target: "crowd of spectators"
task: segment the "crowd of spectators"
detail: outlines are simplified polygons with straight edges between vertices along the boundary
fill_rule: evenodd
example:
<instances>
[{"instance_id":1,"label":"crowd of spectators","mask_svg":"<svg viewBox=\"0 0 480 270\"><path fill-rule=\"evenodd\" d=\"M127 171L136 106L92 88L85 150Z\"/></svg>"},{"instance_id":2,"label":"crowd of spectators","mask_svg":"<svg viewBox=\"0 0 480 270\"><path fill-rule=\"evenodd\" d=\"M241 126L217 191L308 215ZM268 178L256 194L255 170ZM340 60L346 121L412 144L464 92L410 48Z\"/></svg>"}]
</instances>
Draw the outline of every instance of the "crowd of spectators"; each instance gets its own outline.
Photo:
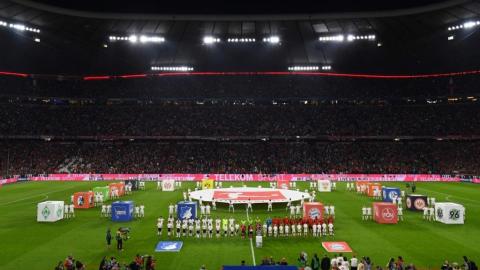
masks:
<instances>
[{"instance_id":1,"label":"crowd of spectators","mask_svg":"<svg viewBox=\"0 0 480 270\"><path fill-rule=\"evenodd\" d=\"M81 173L267 173L408 173L465 174L476 175L480 174L477 158L480 154L480 143L475 141L459 142L440 141L436 142L309 142L184 142L142 142L106 143L88 142L78 143L56 142L38 142L21 141L0 144L0 167L2 175L20 175L54 173L63 168L62 172Z\"/></svg>"},{"instance_id":2,"label":"crowd of spectators","mask_svg":"<svg viewBox=\"0 0 480 270\"><path fill-rule=\"evenodd\" d=\"M0 135L105 136L343 136L409 136L480 135L480 105L472 104L406 106L352 105L302 105L298 104L282 105L200 105L196 104L182 105L163 105L125 106L121 105L85 106L74 106L18 104L0 104Z\"/></svg>"},{"instance_id":3,"label":"crowd of spectators","mask_svg":"<svg viewBox=\"0 0 480 270\"><path fill-rule=\"evenodd\" d=\"M82 173L401 173L479 174L480 170L474 158L480 154L480 144L474 140L480 133L480 108L475 97L480 76L472 75L449 78L394 80L339 78L291 75L287 76L188 76L98 81L33 79L0 77L0 135L2 139L0 151L0 171L3 176L61 172ZM431 103L398 104L393 102L372 102L379 97L431 97L453 93L471 94L466 102L456 104L438 103L433 98ZM322 102L314 98L368 98L371 102L346 103ZM94 98L92 102L58 100L54 96L81 98ZM21 96L45 96L45 101L27 102ZM393 141L402 136L414 136L414 141ZM295 98L296 102L274 101L278 98ZM139 101L143 99L163 99L161 103ZM245 102L231 102L230 97L242 97ZM219 100L206 102L201 100L210 96ZM53 137L53 142L31 141L41 138L49 141ZM300 97L307 97L309 101L301 102ZM134 99L118 101L116 97Z\"/></svg>"}]
</instances>

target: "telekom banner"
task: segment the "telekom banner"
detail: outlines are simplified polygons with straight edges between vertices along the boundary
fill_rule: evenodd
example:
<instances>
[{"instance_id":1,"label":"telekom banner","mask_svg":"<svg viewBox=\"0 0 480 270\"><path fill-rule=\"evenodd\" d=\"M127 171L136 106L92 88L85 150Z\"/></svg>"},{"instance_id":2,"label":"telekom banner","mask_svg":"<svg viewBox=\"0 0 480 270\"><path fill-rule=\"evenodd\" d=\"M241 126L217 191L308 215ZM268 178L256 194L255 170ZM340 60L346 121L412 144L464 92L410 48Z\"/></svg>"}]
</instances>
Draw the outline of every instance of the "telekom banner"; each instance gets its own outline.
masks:
<instances>
[{"instance_id":1,"label":"telekom banner","mask_svg":"<svg viewBox=\"0 0 480 270\"><path fill-rule=\"evenodd\" d=\"M14 183L17 182L18 179L16 178L10 178L6 179L0 179L0 186L6 184Z\"/></svg>"},{"instance_id":2,"label":"telekom banner","mask_svg":"<svg viewBox=\"0 0 480 270\"><path fill-rule=\"evenodd\" d=\"M38 181L85 181L114 180L132 180L134 179L152 181L160 181L166 179L181 181L200 181L207 178L213 179L216 181L247 181L315 181L319 180L342 181L380 181L403 182L454 182L465 181L465 179L458 176L434 174L50 174L43 176L28 177L29 180ZM470 182L480 183L480 179L474 177Z\"/></svg>"}]
</instances>

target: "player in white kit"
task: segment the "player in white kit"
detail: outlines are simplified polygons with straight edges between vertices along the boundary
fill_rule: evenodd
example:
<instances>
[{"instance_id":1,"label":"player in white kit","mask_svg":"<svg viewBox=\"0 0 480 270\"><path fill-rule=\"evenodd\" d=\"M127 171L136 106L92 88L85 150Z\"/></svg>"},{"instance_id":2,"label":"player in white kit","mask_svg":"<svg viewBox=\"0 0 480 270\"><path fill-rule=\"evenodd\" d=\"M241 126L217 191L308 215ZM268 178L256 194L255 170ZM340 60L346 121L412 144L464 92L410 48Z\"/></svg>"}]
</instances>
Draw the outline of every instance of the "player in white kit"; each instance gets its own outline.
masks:
<instances>
[{"instance_id":1,"label":"player in white kit","mask_svg":"<svg viewBox=\"0 0 480 270\"><path fill-rule=\"evenodd\" d=\"M212 210L216 210L216 201L214 198L212 201Z\"/></svg>"},{"instance_id":2,"label":"player in white kit","mask_svg":"<svg viewBox=\"0 0 480 270\"><path fill-rule=\"evenodd\" d=\"M278 226L275 224L273 227L273 235L274 237L278 237Z\"/></svg>"},{"instance_id":3,"label":"player in white kit","mask_svg":"<svg viewBox=\"0 0 480 270\"><path fill-rule=\"evenodd\" d=\"M430 207L430 219L431 221L435 221L436 215L435 216L435 211L434 207Z\"/></svg>"},{"instance_id":4,"label":"player in white kit","mask_svg":"<svg viewBox=\"0 0 480 270\"><path fill-rule=\"evenodd\" d=\"M307 236L308 234L309 229L308 231L308 225L309 224L305 223L303 225L303 236Z\"/></svg>"},{"instance_id":5,"label":"player in white kit","mask_svg":"<svg viewBox=\"0 0 480 270\"><path fill-rule=\"evenodd\" d=\"M403 221L403 209L400 204L397 209L398 222L399 221L401 221L399 220Z\"/></svg>"},{"instance_id":6,"label":"player in white kit","mask_svg":"<svg viewBox=\"0 0 480 270\"><path fill-rule=\"evenodd\" d=\"M167 220L167 235L169 239L171 235L172 233L173 225L173 221Z\"/></svg>"},{"instance_id":7,"label":"player in white kit","mask_svg":"<svg viewBox=\"0 0 480 270\"><path fill-rule=\"evenodd\" d=\"M423 210L423 219L428 219L429 215L429 209L428 207L424 207Z\"/></svg>"},{"instance_id":8,"label":"player in white kit","mask_svg":"<svg viewBox=\"0 0 480 270\"><path fill-rule=\"evenodd\" d=\"M234 212L234 206L232 201L230 199L229 204L229 213L231 210L233 214Z\"/></svg>"},{"instance_id":9,"label":"player in white kit","mask_svg":"<svg viewBox=\"0 0 480 270\"><path fill-rule=\"evenodd\" d=\"M268 236L271 237L272 235L272 226L268 226L267 230L268 232Z\"/></svg>"},{"instance_id":10,"label":"player in white kit","mask_svg":"<svg viewBox=\"0 0 480 270\"><path fill-rule=\"evenodd\" d=\"M296 208L296 216L301 216L301 205L297 205Z\"/></svg>"},{"instance_id":11,"label":"player in white kit","mask_svg":"<svg viewBox=\"0 0 480 270\"><path fill-rule=\"evenodd\" d=\"M362 220L367 220L368 218L367 211L367 207L363 206L362 209Z\"/></svg>"},{"instance_id":12,"label":"player in white kit","mask_svg":"<svg viewBox=\"0 0 480 270\"><path fill-rule=\"evenodd\" d=\"M327 235L327 225L328 224L324 223L322 225L322 235L325 236Z\"/></svg>"},{"instance_id":13,"label":"player in white kit","mask_svg":"<svg viewBox=\"0 0 480 270\"><path fill-rule=\"evenodd\" d=\"M139 217L140 217L139 211L140 213L140 207L139 206L135 206L134 211L134 217L138 218Z\"/></svg>"},{"instance_id":14,"label":"player in white kit","mask_svg":"<svg viewBox=\"0 0 480 270\"><path fill-rule=\"evenodd\" d=\"M286 210L287 212L290 208L291 211L291 206L292 206L291 202L291 198L289 198L289 199L286 206Z\"/></svg>"},{"instance_id":15,"label":"player in white kit","mask_svg":"<svg viewBox=\"0 0 480 270\"><path fill-rule=\"evenodd\" d=\"M69 217L75 217L74 206L75 205L71 204L69 206Z\"/></svg>"},{"instance_id":16,"label":"player in white kit","mask_svg":"<svg viewBox=\"0 0 480 270\"><path fill-rule=\"evenodd\" d=\"M334 217L335 217L335 208L332 204L330 207L330 211L329 214Z\"/></svg>"},{"instance_id":17,"label":"player in white kit","mask_svg":"<svg viewBox=\"0 0 480 270\"><path fill-rule=\"evenodd\" d=\"M205 216L205 205L200 205L200 213L202 217Z\"/></svg>"},{"instance_id":18,"label":"player in white kit","mask_svg":"<svg viewBox=\"0 0 480 270\"><path fill-rule=\"evenodd\" d=\"M208 203L205 207L205 212L206 216L210 216L211 211L211 207Z\"/></svg>"},{"instance_id":19,"label":"player in white kit","mask_svg":"<svg viewBox=\"0 0 480 270\"><path fill-rule=\"evenodd\" d=\"M272 203L271 199L268 201L267 212L271 212L272 210Z\"/></svg>"},{"instance_id":20,"label":"player in white kit","mask_svg":"<svg viewBox=\"0 0 480 270\"><path fill-rule=\"evenodd\" d=\"M139 217L142 217L142 219L145 215L145 210L144 212L145 208L145 207L144 205L140 205L139 213Z\"/></svg>"},{"instance_id":21,"label":"player in white kit","mask_svg":"<svg viewBox=\"0 0 480 270\"><path fill-rule=\"evenodd\" d=\"M250 209L250 212L253 212L252 205L252 203L250 199L248 199L246 210L248 212Z\"/></svg>"},{"instance_id":22,"label":"player in white kit","mask_svg":"<svg viewBox=\"0 0 480 270\"><path fill-rule=\"evenodd\" d=\"M329 235L333 236L334 234L334 227L333 223L329 223L328 226L329 231Z\"/></svg>"},{"instance_id":23,"label":"player in white kit","mask_svg":"<svg viewBox=\"0 0 480 270\"><path fill-rule=\"evenodd\" d=\"M372 219L372 208L371 207L367 207L367 220Z\"/></svg>"},{"instance_id":24,"label":"player in white kit","mask_svg":"<svg viewBox=\"0 0 480 270\"><path fill-rule=\"evenodd\" d=\"M158 236L162 235L163 224L164 220L163 217L161 217L157 219L157 234Z\"/></svg>"},{"instance_id":25,"label":"player in white kit","mask_svg":"<svg viewBox=\"0 0 480 270\"><path fill-rule=\"evenodd\" d=\"M293 206L290 206L290 217L294 217L295 215L295 206L291 205Z\"/></svg>"},{"instance_id":26,"label":"player in white kit","mask_svg":"<svg viewBox=\"0 0 480 270\"><path fill-rule=\"evenodd\" d=\"M64 207L64 212L63 214L64 218L69 218L69 205L65 204Z\"/></svg>"},{"instance_id":27,"label":"player in white kit","mask_svg":"<svg viewBox=\"0 0 480 270\"><path fill-rule=\"evenodd\" d=\"M107 207L106 205L102 205L101 211L101 215L102 217L106 217L107 215L106 211L107 213ZM67 210L67 207L66 208Z\"/></svg>"}]
</instances>

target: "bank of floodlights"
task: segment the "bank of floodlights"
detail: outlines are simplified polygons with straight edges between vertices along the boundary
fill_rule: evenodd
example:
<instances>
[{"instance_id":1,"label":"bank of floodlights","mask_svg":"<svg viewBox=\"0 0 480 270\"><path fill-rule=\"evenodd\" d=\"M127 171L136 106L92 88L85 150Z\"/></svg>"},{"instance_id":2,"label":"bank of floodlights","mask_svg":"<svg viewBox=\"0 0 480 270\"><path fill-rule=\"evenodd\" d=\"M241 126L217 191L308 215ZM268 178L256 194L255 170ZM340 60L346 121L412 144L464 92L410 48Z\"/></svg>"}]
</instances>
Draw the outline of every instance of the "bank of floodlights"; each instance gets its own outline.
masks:
<instances>
[{"instance_id":1,"label":"bank of floodlights","mask_svg":"<svg viewBox=\"0 0 480 270\"><path fill-rule=\"evenodd\" d=\"M141 36L135 35L131 35L129 36L109 36L109 40L110 42L123 41L128 41L131 43L161 43L165 42L165 38L160 36L155 36L139 35Z\"/></svg>"},{"instance_id":2,"label":"bank of floodlights","mask_svg":"<svg viewBox=\"0 0 480 270\"><path fill-rule=\"evenodd\" d=\"M372 34L370 35L354 35L350 34L346 35L340 34L339 35L325 36L319 37L319 41L322 42L342 42L346 41L348 42L352 42L356 40L367 40L372 41L376 39L376 36Z\"/></svg>"},{"instance_id":3,"label":"bank of floodlights","mask_svg":"<svg viewBox=\"0 0 480 270\"><path fill-rule=\"evenodd\" d=\"M40 33L40 29L26 26L26 25L14 23L9 23L5 21L0 21L0 26L2 27L6 27L10 28L14 30L22 31L26 31L36 33Z\"/></svg>"},{"instance_id":4,"label":"bank of floodlights","mask_svg":"<svg viewBox=\"0 0 480 270\"><path fill-rule=\"evenodd\" d=\"M288 71L317 71L319 70L319 66L290 66L289 68L288 66Z\"/></svg>"},{"instance_id":5,"label":"bank of floodlights","mask_svg":"<svg viewBox=\"0 0 480 270\"><path fill-rule=\"evenodd\" d=\"M279 44L280 42L280 37L278 36L271 36L263 38L263 42L273 44Z\"/></svg>"},{"instance_id":6,"label":"bank of floodlights","mask_svg":"<svg viewBox=\"0 0 480 270\"><path fill-rule=\"evenodd\" d=\"M194 68L193 67L185 66L152 66L151 69L153 71L158 71L177 72L190 72L194 70Z\"/></svg>"},{"instance_id":7,"label":"bank of floodlights","mask_svg":"<svg viewBox=\"0 0 480 270\"><path fill-rule=\"evenodd\" d=\"M254 38L229 38L228 37L227 42L232 43L252 43L256 42L256 39Z\"/></svg>"},{"instance_id":8,"label":"bank of floodlights","mask_svg":"<svg viewBox=\"0 0 480 270\"><path fill-rule=\"evenodd\" d=\"M208 45L221 42L221 40L222 39L211 36L206 36L204 37L203 38L203 42L204 44L208 44Z\"/></svg>"},{"instance_id":9,"label":"bank of floodlights","mask_svg":"<svg viewBox=\"0 0 480 270\"><path fill-rule=\"evenodd\" d=\"M470 29L475 27L479 27L480 25L480 21L476 20L478 21L468 21L462 24L451 26L446 29L449 31L453 31L461 29Z\"/></svg>"}]
</instances>

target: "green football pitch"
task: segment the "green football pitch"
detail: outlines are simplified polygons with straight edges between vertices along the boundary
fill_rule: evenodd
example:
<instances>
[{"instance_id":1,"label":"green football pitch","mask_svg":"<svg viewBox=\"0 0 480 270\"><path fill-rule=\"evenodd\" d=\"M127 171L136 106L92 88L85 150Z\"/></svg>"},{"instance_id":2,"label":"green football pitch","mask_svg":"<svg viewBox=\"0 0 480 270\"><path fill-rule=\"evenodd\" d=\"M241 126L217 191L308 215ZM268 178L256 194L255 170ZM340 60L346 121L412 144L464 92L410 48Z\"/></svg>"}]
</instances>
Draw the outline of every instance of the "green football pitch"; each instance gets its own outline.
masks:
<instances>
[{"instance_id":1,"label":"green football pitch","mask_svg":"<svg viewBox=\"0 0 480 270\"><path fill-rule=\"evenodd\" d=\"M307 252L310 259L315 252L320 256L325 254L320 241L347 241L357 256L369 256L374 264L384 267L390 257L402 256L407 263L413 262L419 269L438 269L444 259L460 262L463 254L477 260L480 253L480 185L464 183L417 183L417 193L435 197L437 202L449 201L463 204L466 208L466 225L448 225L423 220L422 213L404 211L404 221L394 225L383 225L361 220L361 207L372 203L373 199L345 191L346 183L339 183L336 191L329 193L317 193L316 201L335 205L336 215L335 224L336 236L319 238L307 237L264 239L263 248L252 247L249 240L236 237L205 239L183 238L183 249L177 253L154 253L157 241L167 239L165 230L162 238L156 235L156 220L160 215L167 216L168 204L183 200L182 191L194 187L194 183L184 183L180 190L173 192L156 191L156 183L147 183L146 191L137 191L121 199L145 205L145 218L125 223L114 223L100 216L100 210L96 208L86 210L76 209L76 218L52 223L36 223L36 203L47 200L62 200L69 202L71 193L89 190L96 186L106 186L105 182L31 182L6 185L0 188L0 269L51 269L68 255L72 255L87 265L87 269L96 269L103 256L114 256L124 263L130 262L137 253L153 255L157 261L157 269L198 269L204 263L208 269L221 269L221 265L238 265L243 260L252 266L254 262L258 265L264 256L273 256L275 260L285 257L290 264L296 264L296 259L301 251ZM108 227L114 230L121 226L131 227L131 237L124 245L125 250L120 252L114 249L115 240L110 250L105 245L105 233ZM274 213L267 214L265 205L256 205L250 217L264 219L270 216L286 216L284 205L274 205ZM244 207L237 206L234 216L237 220L246 219ZM212 214L220 217L231 216L225 207L221 207ZM385 183L386 186L397 186L405 190L405 183ZM300 190L306 189L309 183L299 183ZM268 185L268 183L248 183L249 186ZM224 183L224 185L240 186L244 183Z\"/></svg>"}]
</instances>

